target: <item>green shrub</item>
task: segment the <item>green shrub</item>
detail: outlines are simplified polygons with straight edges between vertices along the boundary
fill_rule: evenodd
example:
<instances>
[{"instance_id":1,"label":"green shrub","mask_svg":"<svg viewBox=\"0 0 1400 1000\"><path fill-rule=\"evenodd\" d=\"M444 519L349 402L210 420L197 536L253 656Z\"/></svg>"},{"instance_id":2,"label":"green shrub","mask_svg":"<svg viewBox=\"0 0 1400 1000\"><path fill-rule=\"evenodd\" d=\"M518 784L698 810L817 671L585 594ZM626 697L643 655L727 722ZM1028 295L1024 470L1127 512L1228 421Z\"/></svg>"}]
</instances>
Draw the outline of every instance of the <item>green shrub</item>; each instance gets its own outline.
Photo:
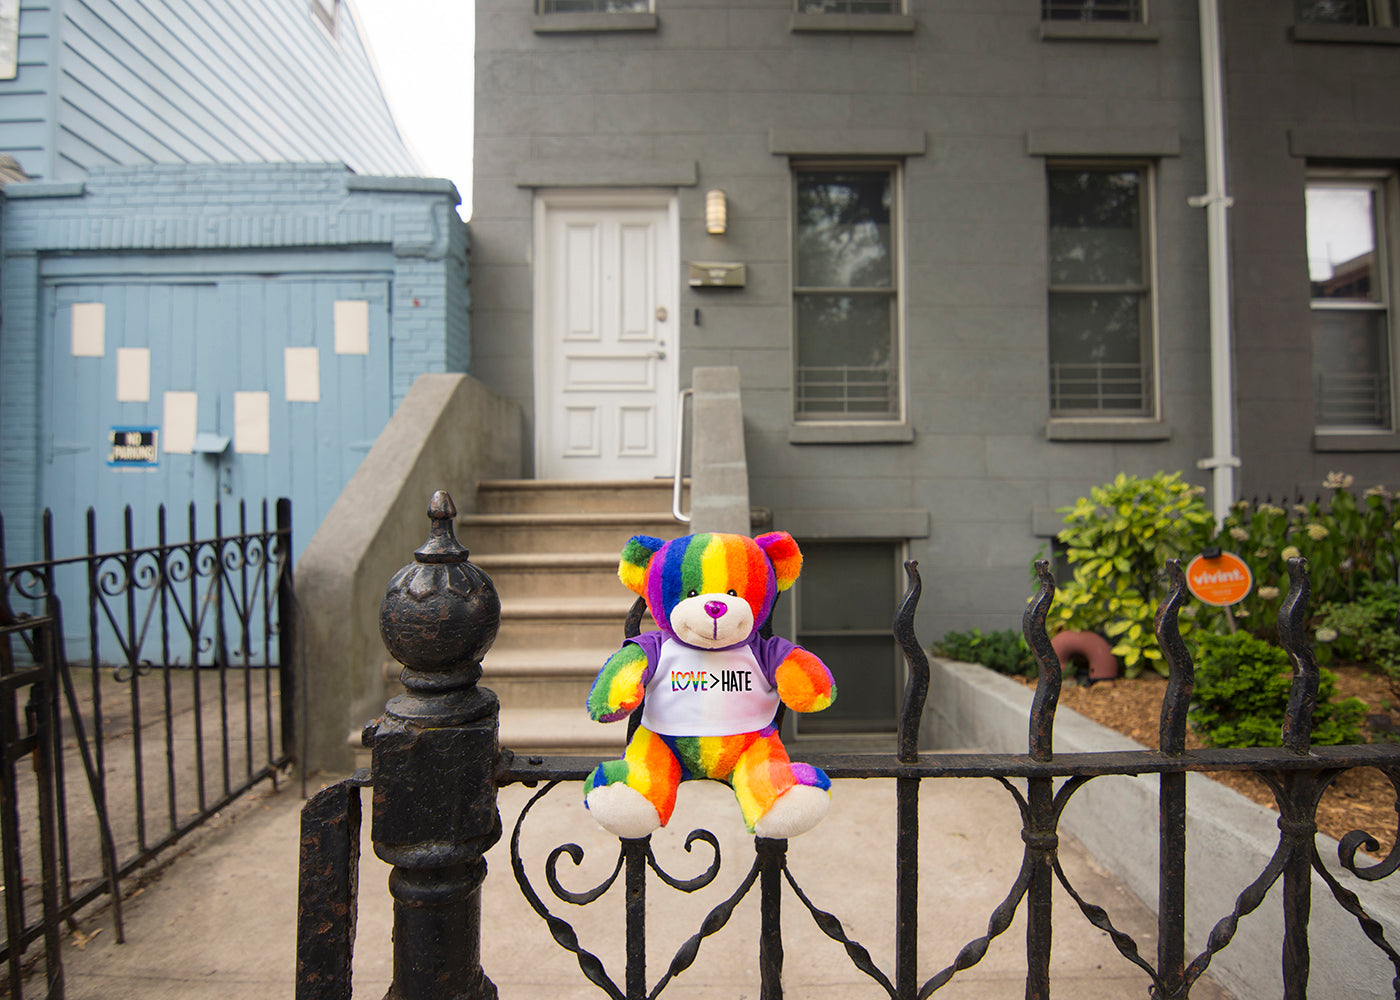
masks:
<instances>
[{"instance_id":1,"label":"green shrub","mask_svg":"<svg viewBox=\"0 0 1400 1000\"><path fill-rule=\"evenodd\" d=\"M1320 607L1315 620L1318 656L1323 662L1334 659L1354 663L1386 677L1396 693L1400 695L1400 634L1397 630L1397 609L1400 605L1400 584L1365 581L1355 601L1326 603Z\"/></svg>"},{"instance_id":2,"label":"green shrub","mask_svg":"<svg viewBox=\"0 0 1400 1000\"><path fill-rule=\"evenodd\" d=\"M933 651L936 656L967 662L977 663L999 672L1012 675L1036 675L1037 667L1034 657L1021 634L1009 629L983 633L977 628L962 632L949 631L935 645Z\"/></svg>"},{"instance_id":3,"label":"green shrub","mask_svg":"<svg viewBox=\"0 0 1400 1000\"><path fill-rule=\"evenodd\" d=\"M1164 675L1167 671L1153 634L1153 616L1166 591L1165 562L1172 557L1187 559L1199 552L1213 532L1213 518L1202 497L1203 489L1183 481L1181 473L1159 473L1147 479L1120 474L1112 482L1095 488L1072 507L1062 508L1066 526L1056 537L1067 546L1066 556L1075 577L1059 590L1049 618L1051 630L1100 630L1114 642L1113 653L1122 660L1128 677L1134 677L1149 663ZM1190 631L1189 620L1181 621L1183 635Z\"/></svg>"},{"instance_id":4,"label":"green shrub","mask_svg":"<svg viewBox=\"0 0 1400 1000\"><path fill-rule=\"evenodd\" d=\"M1273 642L1276 616L1283 596L1288 592L1287 560L1291 555L1307 558L1313 608L1357 599L1369 581L1394 580L1400 563L1400 499L1380 486L1371 486L1358 495L1352 493L1353 477L1339 471L1327 475L1325 501L1274 504L1240 501L1229 511L1215 544L1239 554L1250 566L1256 588L1233 612L1239 625ZM1225 630L1224 615L1217 610L1205 608L1197 624Z\"/></svg>"},{"instance_id":5,"label":"green shrub","mask_svg":"<svg viewBox=\"0 0 1400 1000\"><path fill-rule=\"evenodd\" d=\"M1207 745L1217 747L1279 746L1292 681L1290 661L1285 651L1245 632L1223 635L1198 631L1195 636L1196 668L1194 698L1189 718L1193 727ZM1325 669L1321 671L1317 704L1313 717L1312 743L1317 746L1361 742L1360 724L1367 705L1355 697L1333 703L1336 675Z\"/></svg>"}]
</instances>

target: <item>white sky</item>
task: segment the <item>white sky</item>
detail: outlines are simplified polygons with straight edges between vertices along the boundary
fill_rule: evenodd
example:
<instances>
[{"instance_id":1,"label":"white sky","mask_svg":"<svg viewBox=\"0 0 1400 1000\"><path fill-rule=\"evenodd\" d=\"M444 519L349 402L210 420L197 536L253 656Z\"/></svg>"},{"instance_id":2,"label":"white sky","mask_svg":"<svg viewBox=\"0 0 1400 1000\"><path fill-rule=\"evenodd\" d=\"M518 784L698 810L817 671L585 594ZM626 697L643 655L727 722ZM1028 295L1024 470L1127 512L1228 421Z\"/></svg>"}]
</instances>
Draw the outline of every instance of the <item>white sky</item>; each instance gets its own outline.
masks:
<instances>
[{"instance_id":1,"label":"white sky","mask_svg":"<svg viewBox=\"0 0 1400 1000\"><path fill-rule=\"evenodd\" d=\"M1367 187L1331 187L1312 184L1306 191L1308 260L1312 281L1324 281L1330 278L1337 266L1375 249L1372 191Z\"/></svg>"},{"instance_id":2,"label":"white sky","mask_svg":"<svg viewBox=\"0 0 1400 1000\"><path fill-rule=\"evenodd\" d=\"M474 0L353 0L391 107L403 137L417 154L428 175L453 180L462 198L461 215L469 218L471 203L474 71Z\"/></svg>"}]
</instances>

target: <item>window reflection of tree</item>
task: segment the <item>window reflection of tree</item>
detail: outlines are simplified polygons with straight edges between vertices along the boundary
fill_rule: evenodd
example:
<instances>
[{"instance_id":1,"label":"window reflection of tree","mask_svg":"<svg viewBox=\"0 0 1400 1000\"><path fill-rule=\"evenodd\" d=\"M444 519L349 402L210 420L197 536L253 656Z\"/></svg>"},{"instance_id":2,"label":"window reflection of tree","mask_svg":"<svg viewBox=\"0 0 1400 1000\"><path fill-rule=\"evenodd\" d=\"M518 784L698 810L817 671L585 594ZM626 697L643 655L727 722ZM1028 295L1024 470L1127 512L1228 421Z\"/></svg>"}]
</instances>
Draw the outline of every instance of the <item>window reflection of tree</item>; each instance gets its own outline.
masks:
<instances>
[{"instance_id":1,"label":"window reflection of tree","mask_svg":"<svg viewBox=\"0 0 1400 1000\"><path fill-rule=\"evenodd\" d=\"M1140 218L1141 177L1138 171L1054 170L1050 172L1050 246L1051 283L1058 285L1116 285L1142 282L1142 264Z\"/></svg>"},{"instance_id":2,"label":"window reflection of tree","mask_svg":"<svg viewBox=\"0 0 1400 1000\"><path fill-rule=\"evenodd\" d=\"M1145 308L1148 300L1143 227L1144 171L1134 168L1078 167L1066 164L1048 170L1049 236L1049 343L1052 372L1052 408L1055 413L1144 412L1149 406Z\"/></svg>"},{"instance_id":3,"label":"window reflection of tree","mask_svg":"<svg viewBox=\"0 0 1400 1000\"><path fill-rule=\"evenodd\" d=\"M1369 0L1300 0L1297 9L1297 19L1303 23L1344 24L1365 26L1373 23ZM1380 0L1382 4L1390 0Z\"/></svg>"},{"instance_id":4,"label":"window reflection of tree","mask_svg":"<svg viewBox=\"0 0 1400 1000\"><path fill-rule=\"evenodd\" d=\"M889 174L833 173L801 176L798 185L798 285L809 287L890 287L892 275L889 240L891 204Z\"/></svg>"},{"instance_id":5,"label":"window reflection of tree","mask_svg":"<svg viewBox=\"0 0 1400 1000\"><path fill-rule=\"evenodd\" d=\"M1139 0L1042 0L1042 20L1124 21L1137 21L1141 19Z\"/></svg>"},{"instance_id":6,"label":"window reflection of tree","mask_svg":"<svg viewBox=\"0 0 1400 1000\"><path fill-rule=\"evenodd\" d=\"M887 417L898 413L896 323L892 241L893 173L888 169L836 169L801 171L796 176L796 266L794 303L797 329L798 412L804 416Z\"/></svg>"},{"instance_id":7,"label":"window reflection of tree","mask_svg":"<svg viewBox=\"0 0 1400 1000\"><path fill-rule=\"evenodd\" d=\"M900 0L799 0L797 8L800 13L834 14L876 14L901 12Z\"/></svg>"}]
</instances>

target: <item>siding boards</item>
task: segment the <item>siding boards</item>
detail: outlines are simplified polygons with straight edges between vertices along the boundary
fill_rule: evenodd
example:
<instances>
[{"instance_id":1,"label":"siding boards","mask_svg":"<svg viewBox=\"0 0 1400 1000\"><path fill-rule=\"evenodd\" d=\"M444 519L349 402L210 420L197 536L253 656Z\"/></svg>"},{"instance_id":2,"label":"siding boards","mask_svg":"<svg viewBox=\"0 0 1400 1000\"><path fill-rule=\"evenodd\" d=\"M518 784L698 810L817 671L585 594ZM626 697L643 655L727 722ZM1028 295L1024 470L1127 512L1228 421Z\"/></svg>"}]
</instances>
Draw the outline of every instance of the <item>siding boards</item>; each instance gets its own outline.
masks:
<instances>
[{"instance_id":1,"label":"siding boards","mask_svg":"<svg viewBox=\"0 0 1400 1000\"><path fill-rule=\"evenodd\" d=\"M348 8L340 20L338 40L330 38L303 0L270 0L233 7L210 0L71 0L63 9L57 118L64 177L76 178L98 164L160 162L343 161L358 173L412 174L418 171L398 134Z\"/></svg>"},{"instance_id":2,"label":"siding boards","mask_svg":"<svg viewBox=\"0 0 1400 1000\"><path fill-rule=\"evenodd\" d=\"M47 3L21 4L17 74L13 80L0 81L0 133L5 136L3 151L15 157L30 177L47 179L53 152L53 135L50 121L52 106L52 71L54 59L53 12Z\"/></svg>"}]
</instances>

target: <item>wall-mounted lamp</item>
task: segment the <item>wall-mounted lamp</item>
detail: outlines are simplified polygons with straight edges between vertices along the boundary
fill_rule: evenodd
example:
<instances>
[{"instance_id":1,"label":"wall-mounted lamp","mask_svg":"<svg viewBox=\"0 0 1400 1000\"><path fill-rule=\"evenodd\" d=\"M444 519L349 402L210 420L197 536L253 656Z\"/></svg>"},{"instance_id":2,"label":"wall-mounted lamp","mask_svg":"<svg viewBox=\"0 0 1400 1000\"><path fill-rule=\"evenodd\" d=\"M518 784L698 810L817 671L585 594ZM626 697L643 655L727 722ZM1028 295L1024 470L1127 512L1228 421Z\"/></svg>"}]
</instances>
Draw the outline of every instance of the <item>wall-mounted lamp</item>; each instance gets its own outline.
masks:
<instances>
[{"instance_id":1,"label":"wall-mounted lamp","mask_svg":"<svg viewBox=\"0 0 1400 1000\"><path fill-rule=\"evenodd\" d=\"M706 194L706 230L709 235L722 235L726 232L727 224L727 210L725 194L722 189L709 189Z\"/></svg>"}]
</instances>

